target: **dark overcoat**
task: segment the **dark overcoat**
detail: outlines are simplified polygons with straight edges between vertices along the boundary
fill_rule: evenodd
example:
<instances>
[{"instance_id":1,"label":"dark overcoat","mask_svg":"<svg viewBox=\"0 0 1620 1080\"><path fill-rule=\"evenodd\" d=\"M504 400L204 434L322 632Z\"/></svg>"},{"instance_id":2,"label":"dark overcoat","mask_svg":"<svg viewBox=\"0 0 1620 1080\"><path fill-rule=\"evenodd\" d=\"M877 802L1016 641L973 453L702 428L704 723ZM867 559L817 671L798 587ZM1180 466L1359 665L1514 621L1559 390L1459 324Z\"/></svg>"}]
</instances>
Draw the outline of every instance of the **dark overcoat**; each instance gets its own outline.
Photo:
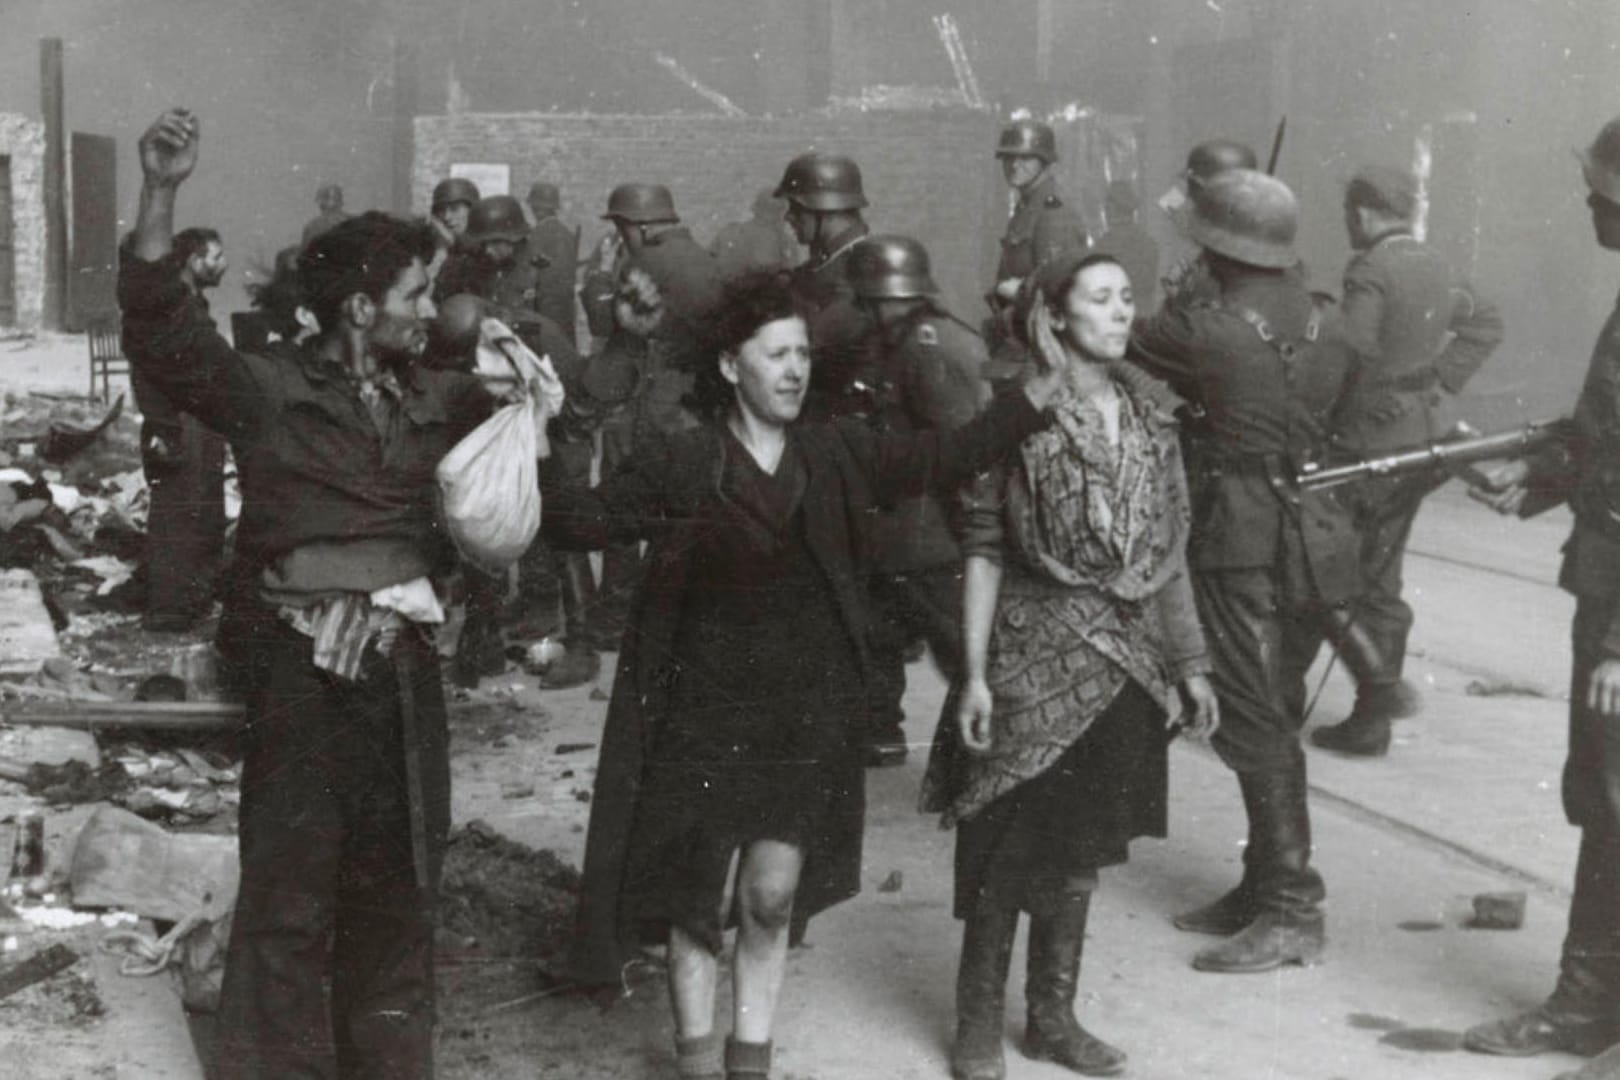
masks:
<instances>
[{"instance_id":1,"label":"dark overcoat","mask_svg":"<svg viewBox=\"0 0 1620 1080\"><path fill-rule=\"evenodd\" d=\"M616 984L636 945L620 903L620 890L646 750L669 706L678 631L690 568L689 556L704 532L722 522L720 481L728 448L721 429L705 426L644 444L620 470L594 489L546 485L542 529L547 541L561 548L594 548L637 538L650 540L647 575L633 605L600 747L584 867L584 877L570 976L592 986ZM999 459L1045 423L1020 388L1004 391L980 417L955 431L881 436L857 418L788 429L809 475L802 503L807 545L824 575L863 672L868 662L865 584L872 570L861 519L909 494L949 492ZM854 894L859 888L859 837L828 837L822 850L808 851L796 904L810 913Z\"/></svg>"}]
</instances>

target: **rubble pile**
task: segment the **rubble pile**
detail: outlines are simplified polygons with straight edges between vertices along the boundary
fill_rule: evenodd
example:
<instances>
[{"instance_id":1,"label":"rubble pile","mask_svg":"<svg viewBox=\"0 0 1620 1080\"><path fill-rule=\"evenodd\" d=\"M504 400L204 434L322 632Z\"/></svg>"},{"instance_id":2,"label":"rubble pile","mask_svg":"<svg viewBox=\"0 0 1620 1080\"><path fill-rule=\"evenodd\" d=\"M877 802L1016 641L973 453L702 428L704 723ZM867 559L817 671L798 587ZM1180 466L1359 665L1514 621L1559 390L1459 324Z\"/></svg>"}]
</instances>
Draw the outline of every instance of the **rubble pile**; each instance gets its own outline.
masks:
<instances>
[{"instance_id":1,"label":"rubble pile","mask_svg":"<svg viewBox=\"0 0 1620 1080\"><path fill-rule=\"evenodd\" d=\"M7 670L0 698L90 701L133 700L139 680L155 673L185 678L189 696L207 698L216 689L208 675L212 627L207 619L188 634L147 634L138 626L145 586L141 562L150 497L140 460L140 417L120 399L112 405L75 395L7 392L0 401L0 570L32 576L41 595L60 654L22 672ZM227 519L235 520L234 475L227 473ZM0 626L0 644L11 634L40 630Z\"/></svg>"},{"instance_id":2,"label":"rubble pile","mask_svg":"<svg viewBox=\"0 0 1620 1080\"><path fill-rule=\"evenodd\" d=\"M536 850L502 836L485 822L474 820L451 835L444 865L439 916L441 928L478 955L538 964L542 971L559 972L568 949L580 885L579 872L548 850Z\"/></svg>"}]
</instances>

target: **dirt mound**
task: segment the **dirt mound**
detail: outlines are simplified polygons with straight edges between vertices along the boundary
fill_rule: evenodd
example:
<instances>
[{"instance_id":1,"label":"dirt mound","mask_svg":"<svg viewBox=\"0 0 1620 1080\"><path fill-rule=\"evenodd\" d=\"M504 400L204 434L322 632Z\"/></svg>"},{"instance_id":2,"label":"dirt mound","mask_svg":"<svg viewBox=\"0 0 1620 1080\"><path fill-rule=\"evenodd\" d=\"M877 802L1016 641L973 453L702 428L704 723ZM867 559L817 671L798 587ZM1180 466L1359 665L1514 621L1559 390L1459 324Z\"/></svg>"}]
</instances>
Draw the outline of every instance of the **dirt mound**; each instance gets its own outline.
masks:
<instances>
[{"instance_id":1,"label":"dirt mound","mask_svg":"<svg viewBox=\"0 0 1620 1080\"><path fill-rule=\"evenodd\" d=\"M482 820L474 820L451 835L445 860L439 907L439 926L451 935L468 941L467 952L484 957L534 961L544 971L559 972L567 951L580 885L579 871L548 850L536 850L506 838Z\"/></svg>"}]
</instances>

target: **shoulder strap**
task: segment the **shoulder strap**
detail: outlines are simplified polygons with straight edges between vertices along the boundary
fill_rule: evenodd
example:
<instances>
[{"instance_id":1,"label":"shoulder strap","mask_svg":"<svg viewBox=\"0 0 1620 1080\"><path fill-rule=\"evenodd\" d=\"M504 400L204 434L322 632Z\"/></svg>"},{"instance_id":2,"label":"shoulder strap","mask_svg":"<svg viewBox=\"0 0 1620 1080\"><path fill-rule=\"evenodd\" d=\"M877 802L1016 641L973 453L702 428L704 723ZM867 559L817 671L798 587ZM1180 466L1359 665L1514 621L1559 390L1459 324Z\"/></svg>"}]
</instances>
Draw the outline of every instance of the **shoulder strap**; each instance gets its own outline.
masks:
<instances>
[{"instance_id":1,"label":"shoulder strap","mask_svg":"<svg viewBox=\"0 0 1620 1080\"><path fill-rule=\"evenodd\" d=\"M1321 323L1320 309L1314 306L1301 339L1291 341L1281 340L1267 319L1252 309L1241 305L1230 305L1227 309L1234 313L1252 328L1261 341L1270 346L1286 360L1291 359L1302 345L1313 343L1318 339Z\"/></svg>"}]
</instances>

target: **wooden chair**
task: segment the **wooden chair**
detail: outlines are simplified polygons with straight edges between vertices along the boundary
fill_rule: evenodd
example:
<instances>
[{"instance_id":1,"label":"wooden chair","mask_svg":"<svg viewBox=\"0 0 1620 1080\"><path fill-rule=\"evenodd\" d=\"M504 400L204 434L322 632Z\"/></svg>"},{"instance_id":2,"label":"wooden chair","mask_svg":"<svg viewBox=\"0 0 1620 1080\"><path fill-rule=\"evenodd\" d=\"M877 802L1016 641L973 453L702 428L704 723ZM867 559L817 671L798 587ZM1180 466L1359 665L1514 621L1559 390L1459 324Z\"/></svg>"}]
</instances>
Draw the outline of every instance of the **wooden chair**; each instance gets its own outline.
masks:
<instances>
[{"instance_id":1,"label":"wooden chair","mask_svg":"<svg viewBox=\"0 0 1620 1080\"><path fill-rule=\"evenodd\" d=\"M93 317L87 324L87 334L90 358L90 395L95 398L97 379L101 382L101 400L110 400L110 382L113 375L129 375L129 365L121 350L121 326L119 316L115 313Z\"/></svg>"}]
</instances>

